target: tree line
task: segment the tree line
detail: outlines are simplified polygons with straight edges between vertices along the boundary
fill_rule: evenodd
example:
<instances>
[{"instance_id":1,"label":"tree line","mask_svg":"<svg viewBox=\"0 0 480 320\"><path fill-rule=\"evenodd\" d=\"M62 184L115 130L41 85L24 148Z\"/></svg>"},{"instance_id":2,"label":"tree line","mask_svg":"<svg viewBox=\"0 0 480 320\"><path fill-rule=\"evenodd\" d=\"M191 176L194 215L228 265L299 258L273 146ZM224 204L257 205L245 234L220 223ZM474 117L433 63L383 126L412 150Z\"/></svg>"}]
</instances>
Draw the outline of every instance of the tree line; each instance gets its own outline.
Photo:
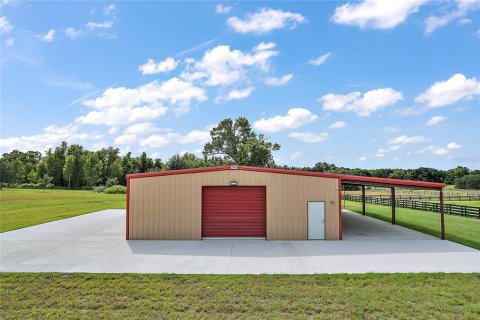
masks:
<instances>
[{"instance_id":1,"label":"tree line","mask_svg":"<svg viewBox=\"0 0 480 320\"><path fill-rule=\"evenodd\" d=\"M17 150L3 154L0 158L0 182L5 185L19 185L25 187L48 187L52 186L71 189L90 188L100 185L126 185L126 174L168 170L174 170L232 164L323 172L424 181L441 182L448 184L455 184L460 188L480 189L480 170L472 170L461 166L448 170L423 167L415 169L369 169L338 167L334 164L319 162L310 167L277 166L273 159L273 153L281 148L279 144L270 142L261 134L257 135L246 118L241 117L235 120L225 119L210 131L211 141L205 144L201 157L191 153L175 154L165 161L158 158L151 158L143 151L137 158L130 152L122 156L118 148L110 147L95 151L90 151L78 144L68 145L66 141L54 148L47 150L45 154L35 151L22 152Z\"/></svg>"}]
</instances>

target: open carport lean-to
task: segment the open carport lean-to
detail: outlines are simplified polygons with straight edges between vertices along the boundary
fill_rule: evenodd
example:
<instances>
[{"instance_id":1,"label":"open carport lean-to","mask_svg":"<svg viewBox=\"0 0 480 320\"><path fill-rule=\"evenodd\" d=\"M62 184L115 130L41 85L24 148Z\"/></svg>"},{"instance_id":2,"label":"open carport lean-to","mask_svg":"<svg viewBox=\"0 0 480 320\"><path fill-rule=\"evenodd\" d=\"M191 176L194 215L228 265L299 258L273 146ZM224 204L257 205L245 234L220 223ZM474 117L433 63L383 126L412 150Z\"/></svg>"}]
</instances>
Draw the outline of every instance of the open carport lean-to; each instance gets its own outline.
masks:
<instances>
[{"instance_id":1,"label":"open carport lean-to","mask_svg":"<svg viewBox=\"0 0 480 320\"><path fill-rule=\"evenodd\" d=\"M430 190L439 191L440 221L441 235L441 239L445 240L445 234L444 207L443 193L444 183L440 183L408 180L394 179L370 177L346 175L342 175L339 179L339 184L341 183L342 187L348 185L361 186L362 215L366 215L366 202L365 187L370 186L390 188L391 192L391 223L396 224L395 216L396 212L396 187L411 189Z\"/></svg>"}]
</instances>

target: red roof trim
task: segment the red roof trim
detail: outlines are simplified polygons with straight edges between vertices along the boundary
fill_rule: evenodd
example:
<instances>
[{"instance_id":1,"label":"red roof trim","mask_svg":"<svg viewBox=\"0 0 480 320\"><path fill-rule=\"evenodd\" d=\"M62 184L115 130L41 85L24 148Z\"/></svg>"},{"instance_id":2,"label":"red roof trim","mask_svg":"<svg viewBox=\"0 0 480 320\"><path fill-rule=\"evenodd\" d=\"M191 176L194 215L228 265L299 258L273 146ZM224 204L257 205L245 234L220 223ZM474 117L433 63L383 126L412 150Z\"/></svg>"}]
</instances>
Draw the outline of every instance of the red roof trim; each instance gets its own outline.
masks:
<instances>
[{"instance_id":1,"label":"red roof trim","mask_svg":"<svg viewBox=\"0 0 480 320\"><path fill-rule=\"evenodd\" d=\"M230 170L239 170L271 173L318 177L341 179L343 184L349 182L361 184L370 184L390 186L422 188L431 189L441 189L445 187L445 183L441 183L407 180L358 176L319 172L314 172L295 170L281 169L257 167L229 165L227 166L223 166L199 168L178 170L162 171L142 173L132 174L127 174L127 179L143 178L150 177L184 174L192 174L197 173Z\"/></svg>"}]
</instances>

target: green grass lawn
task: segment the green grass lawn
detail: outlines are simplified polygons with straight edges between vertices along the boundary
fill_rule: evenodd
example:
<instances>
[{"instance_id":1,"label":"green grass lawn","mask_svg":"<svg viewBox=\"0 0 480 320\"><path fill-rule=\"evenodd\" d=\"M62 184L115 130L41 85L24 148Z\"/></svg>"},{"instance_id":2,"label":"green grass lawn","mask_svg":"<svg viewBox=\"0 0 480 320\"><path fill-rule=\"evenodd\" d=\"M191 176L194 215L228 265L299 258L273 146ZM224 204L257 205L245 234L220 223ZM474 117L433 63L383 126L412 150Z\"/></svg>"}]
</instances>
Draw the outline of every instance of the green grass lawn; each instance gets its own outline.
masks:
<instances>
[{"instance_id":1,"label":"green grass lawn","mask_svg":"<svg viewBox=\"0 0 480 320\"><path fill-rule=\"evenodd\" d=\"M451 215L445 215L445 219L446 239L475 248L480 250L480 219ZM401 208L396 207L396 224L438 237L441 237L440 226L440 214L438 213ZM366 207L367 215L378 219L391 222L391 207L387 206L371 204L366 203ZM360 213L362 212L361 206L361 202L347 201L345 209Z\"/></svg>"},{"instance_id":2,"label":"green grass lawn","mask_svg":"<svg viewBox=\"0 0 480 320\"><path fill-rule=\"evenodd\" d=\"M352 275L162 275L74 274L37 274L5 273L0 276L1 307L2 319L43 319L47 318L70 319L221 319L229 318L270 319L472 319L480 318L480 303L478 292L480 285L480 274L374 274Z\"/></svg>"},{"instance_id":3,"label":"green grass lawn","mask_svg":"<svg viewBox=\"0 0 480 320\"><path fill-rule=\"evenodd\" d=\"M0 191L0 232L3 232L52 221L71 217L104 209L125 208L126 194L106 194L80 190L46 190L12 189L4 189Z\"/></svg>"}]
</instances>

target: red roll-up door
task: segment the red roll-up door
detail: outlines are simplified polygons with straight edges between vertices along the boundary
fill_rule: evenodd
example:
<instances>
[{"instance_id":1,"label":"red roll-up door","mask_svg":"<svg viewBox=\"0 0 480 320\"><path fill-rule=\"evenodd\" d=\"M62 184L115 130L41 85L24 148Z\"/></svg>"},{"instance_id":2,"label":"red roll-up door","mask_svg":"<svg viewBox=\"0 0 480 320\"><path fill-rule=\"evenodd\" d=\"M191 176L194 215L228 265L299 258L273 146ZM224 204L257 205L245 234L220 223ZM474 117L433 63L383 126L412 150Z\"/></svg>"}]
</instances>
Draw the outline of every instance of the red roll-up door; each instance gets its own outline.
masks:
<instances>
[{"instance_id":1,"label":"red roll-up door","mask_svg":"<svg viewBox=\"0 0 480 320\"><path fill-rule=\"evenodd\" d=\"M203 187L202 194L202 237L266 237L266 187Z\"/></svg>"}]
</instances>

